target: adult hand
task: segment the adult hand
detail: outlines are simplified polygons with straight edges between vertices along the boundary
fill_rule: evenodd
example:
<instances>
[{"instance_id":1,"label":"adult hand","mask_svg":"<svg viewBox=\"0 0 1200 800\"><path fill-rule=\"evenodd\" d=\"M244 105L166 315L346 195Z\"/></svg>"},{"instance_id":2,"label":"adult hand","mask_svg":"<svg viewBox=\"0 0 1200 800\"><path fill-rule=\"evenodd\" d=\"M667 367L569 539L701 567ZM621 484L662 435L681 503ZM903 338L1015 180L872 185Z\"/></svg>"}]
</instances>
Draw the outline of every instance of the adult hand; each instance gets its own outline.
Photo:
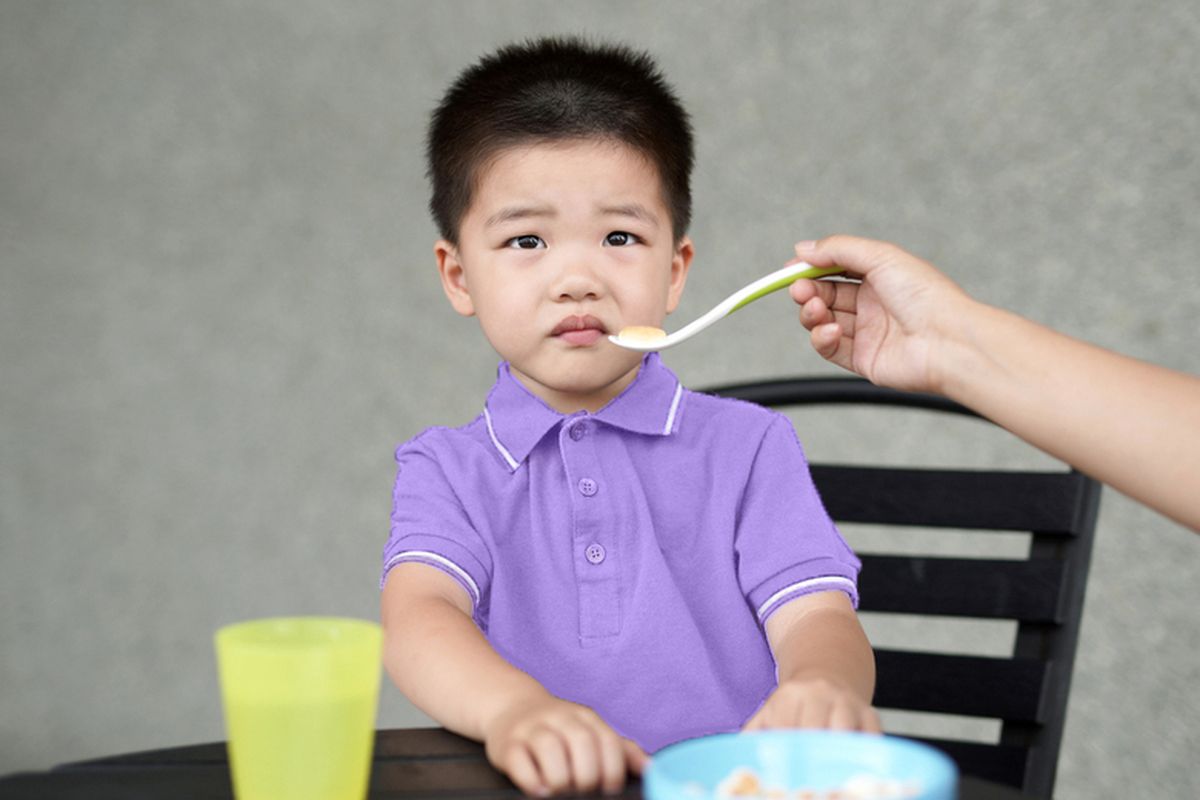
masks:
<instances>
[{"instance_id":1,"label":"adult hand","mask_svg":"<svg viewBox=\"0 0 1200 800\"><path fill-rule=\"evenodd\" d=\"M796 244L797 257L817 267L841 266L861 284L802 280L789 287L816 350L821 356L876 383L903 390L935 392L955 400L1064 462L1195 530L1200 532L1200 447L1200 378L1134 359L1075 339L1001 309L975 301L932 266L891 244L846 236Z\"/></svg>"},{"instance_id":2,"label":"adult hand","mask_svg":"<svg viewBox=\"0 0 1200 800\"><path fill-rule=\"evenodd\" d=\"M649 758L637 744L620 736L590 708L550 696L542 696L531 702L522 699L494 719L485 733L485 747L490 763L508 775L524 793L539 796L569 792L586 793L600 790L606 793L617 793L624 787L627 771L641 772Z\"/></svg>"},{"instance_id":3,"label":"adult hand","mask_svg":"<svg viewBox=\"0 0 1200 800\"><path fill-rule=\"evenodd\" d=\"M951 345L971 318L969 309L975 302L953 282L928 263L889 243L841 235L796 244L795 251L799 259L819 267L841 266L856 282L799 280L790 287L791 296L801 306L800 321L809 330L813 348L825 358L878 384L911 391L942 391L942 365L946 362L942 350Z\"/></svg>"}]
</instances>

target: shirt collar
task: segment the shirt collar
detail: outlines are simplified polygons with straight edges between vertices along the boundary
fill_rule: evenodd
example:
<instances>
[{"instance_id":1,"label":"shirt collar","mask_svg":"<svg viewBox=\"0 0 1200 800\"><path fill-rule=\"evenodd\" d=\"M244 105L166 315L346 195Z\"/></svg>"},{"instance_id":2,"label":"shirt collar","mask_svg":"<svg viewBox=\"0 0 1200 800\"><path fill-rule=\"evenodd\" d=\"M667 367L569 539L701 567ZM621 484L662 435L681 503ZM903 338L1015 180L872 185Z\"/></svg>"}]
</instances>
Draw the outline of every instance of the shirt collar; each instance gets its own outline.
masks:
<instances>
[{"instance_id":1,"label":"shirt collar","mask_svg":"<svg viewBox=\"0 0 1200 800\"><path fill-rule=\"evenodd\" d=\"M485 403L484 416L493 445L510 468L515 471L546 433L566 419L589 417L603 423L644 435L669 435L677 428L682 387L674 373L665 366L657 353L649 353L644 357L635 380L615 398L594 414L583 411L569 416L557 412L533 394L512 375L507 362L501 363L497 372L497 379Z\"/></svg>"}]
</instances>

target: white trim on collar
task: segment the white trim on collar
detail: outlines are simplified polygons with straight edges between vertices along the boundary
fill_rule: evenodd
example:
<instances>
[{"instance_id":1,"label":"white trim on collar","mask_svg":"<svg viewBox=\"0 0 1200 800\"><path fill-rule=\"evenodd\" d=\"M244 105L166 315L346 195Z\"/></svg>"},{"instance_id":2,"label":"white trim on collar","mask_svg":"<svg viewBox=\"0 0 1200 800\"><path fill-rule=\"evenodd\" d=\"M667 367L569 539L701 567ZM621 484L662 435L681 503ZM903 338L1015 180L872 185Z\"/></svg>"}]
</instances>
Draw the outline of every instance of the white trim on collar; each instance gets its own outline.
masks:
<instances>
[{"instance_id":1,"label":"white trim on collar","mask_svg":"<svg viewBox=\"0 0 1200 800\"><path fill-rule=\"evenodd\" d=\"M682 397L683 388L681 383L677 383L676 389L674 395L670 408L667 420L663 430L663 434L667 435L671 434L675 423L678 407Z\"/></svg>"},{"instance_id":2,"label":"white trim on collar","mask_svg":"<svg viewBox=\"0 0 1200 800\"><path fill-rule=\"evenodd\" d=\"M483 409L483 415L490 440L495 448L512 472L518 471L520 463L502 443L497 434L489 408L485 402ZM671 435L679 420L679 411L684 391L682 383L676 380L673 396L669 407L664 426L661 430L661 435ZM639 428L644 432L647 426L641 425L636 428L632 427L630 429L635 431Z\"/></svg>"},{"instance_id":3,"label":"white trim on collar","mask_svg":"<svg viewBox=\"0 0 1200 800\"><path fill-rule=\"evenodd\" d=\"M517 471L519 464L505 447L500 442L495 432L490 414L485 403L484 410L484 415L487 429L492 442L497 450L509 466L512 471Z\"/></svg>"}]
</instances>

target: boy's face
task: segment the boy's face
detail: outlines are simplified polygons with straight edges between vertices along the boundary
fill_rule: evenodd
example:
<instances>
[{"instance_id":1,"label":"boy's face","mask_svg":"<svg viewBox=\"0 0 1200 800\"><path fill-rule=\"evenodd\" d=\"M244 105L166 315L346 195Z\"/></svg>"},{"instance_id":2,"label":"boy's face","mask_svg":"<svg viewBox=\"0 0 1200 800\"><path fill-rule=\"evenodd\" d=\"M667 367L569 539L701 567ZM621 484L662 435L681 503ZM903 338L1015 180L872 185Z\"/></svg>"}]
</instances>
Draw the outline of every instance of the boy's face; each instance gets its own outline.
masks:
<instances>
[{"instance_id":1,"label":"boy's face","mask_svg":"<svg viewBox=\"0 0 1200 800\"><path fill-rule=\"evenodd\" d=\"M662 327L662 320L678 305L694 250L686 237L676 245L657 170L635 150L621 144L584 140L516 147L501 152L481 174L471 204L461 222L457 246L442 239L434 246L443 285L453 307L462 315L477 316L487 339L528 389L561 413L598 410L634 380L642 355L611 344L606 337L629 325Z\"/></svg>"}]
</instances>

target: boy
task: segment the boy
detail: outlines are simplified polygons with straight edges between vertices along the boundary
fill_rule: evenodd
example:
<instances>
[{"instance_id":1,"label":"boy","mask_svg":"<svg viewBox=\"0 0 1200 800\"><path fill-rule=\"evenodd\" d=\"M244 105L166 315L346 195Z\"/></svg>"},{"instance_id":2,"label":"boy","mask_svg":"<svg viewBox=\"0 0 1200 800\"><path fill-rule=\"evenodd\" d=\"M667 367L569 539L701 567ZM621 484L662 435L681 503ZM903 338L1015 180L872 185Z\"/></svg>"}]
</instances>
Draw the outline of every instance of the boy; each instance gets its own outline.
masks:
<instances>
[{"instance_id":1,"label":"boy","mask_svg":"<svg viewBox=\"0 0 1200 800\"><path fill-rule=\"evenodd\" d=\"M607 335L629 325L659 326L679 302L694 252L686 233L690 215L691 132L686 114L648 57L620 48L551 39L503 49L462 73L433 116L429 138L432 209L443 238L434 247L444 291L456 312L475 317L503 361L480 418L459 429L430 429L399 448L391 535L385 549L382 601L386 669L412 702L448 728L484 742L490 760L528 794L622 789L627 769L639 771L649 752L683 738L741 728L793 726L879 730L870 702L874 680L873 656L853 610L858 563L820 505L789 420L757 406L687 392L656 355L644 357L609 344Z\"/></svg>"}]
</instances>

